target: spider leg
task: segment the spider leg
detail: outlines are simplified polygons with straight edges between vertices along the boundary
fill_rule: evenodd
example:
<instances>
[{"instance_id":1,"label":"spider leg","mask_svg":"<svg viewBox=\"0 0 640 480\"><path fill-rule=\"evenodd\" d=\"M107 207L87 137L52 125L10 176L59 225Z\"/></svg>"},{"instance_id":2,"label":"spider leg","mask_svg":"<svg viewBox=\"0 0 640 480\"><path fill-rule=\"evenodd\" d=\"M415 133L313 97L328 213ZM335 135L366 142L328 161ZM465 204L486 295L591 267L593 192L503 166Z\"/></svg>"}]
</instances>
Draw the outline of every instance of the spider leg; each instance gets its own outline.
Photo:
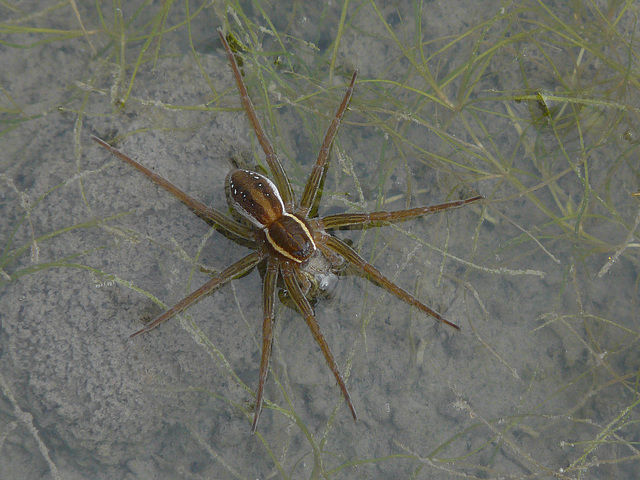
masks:
<instances>
[{"instance_id":1,"label":"spider leg","mask_svg":"<svg viewBox=\"0 0 640 480\"><path fill-rule=\"evenodd\" d=\"M293 194L289 180L278 158L261 125L251 99L245 86L235 58L220 28L217 30L231 66L244 109L256 135L257 139L265 153L266 159L278 189L282 197L287 212L293 212Z\"/></svg>"},{"instance_id":2,"label":"spider leg","mask_svg":"<svg viewBox=\"0 0 640 480\"><path fill-rule=\"evenodd\" d=\"M336 362L331 352L324 336L317 321L312 307L302 291L300 286L291 267L282 269L283 278L289 294L296 305L300 313L305 319L308 326L313 334L325 357L326 361L334 376L341 390L347 404L355 421L357 421L357 415L345 383L340 373Z\"/></svg>"},{"instance_id":3,"label":"spider leg","mask_svg":"<svg viewBox=\"0 0 640 480\"><path fill-rule=\"evenodd\" d=\"M348 88L343 99L327 132L316 161L308 179L299 205L296 212L300 215L306 217L314 201L321 181L324 174L325 167L330 154L334 139L338 131L340 124L352 97L354 91L354 87L359 70L355 70Z\"/></svg>"},{"instance_id":4,"label":"spider leg","mask_svg":"<svg viewBox=\"0 0 640 480\"><path fill-rule=\"evenodd\" d=\"M198 289L193 292L181 300L159 317L138 331L129 336L129 339L153 330L163 322L184 310L202 298L230 281L247 273L259 263L264 258L264 254L259 251L254 251L231 265L225 269Z\"/></svg>"},{"instance_id":5,"label":"spider leg","mask_svg":"<svg viewBox=\"0 0 640 480\"><path fill-rule=\"evenodd\" d=\"M483 196L479 195L467 199L448 202L437 205L420 207L409 209L390 212L382 211L367 213L349 213L330 215L321 219L323 225L325 229L332 229L342 227L358 225L367 226L377 223L386 223L401 222L425 215L445 210L459 207L482 200Z\"/></svg>"},{"instance_id":6,"label":"spider leg","mask_svg":"<svg viewBox=\"0 0 640 480\"><path fill-rule=\"evenodd\" d=\"M155 183L175 196L200 216L210 220L224 229L246 240L254 240L254 234L252 229L235 221L217 210L207 206L201 202L193 198L159 175L153 172L103 140L93 135L90 137L101 146L117 157L123 160L141 172Z\"/></svg>"},{"instance_id":7,"label":"spider leg","mask_svg":"<svg viewBox=\"0 0 640 480\"><path fill-rule=\"evenodd\" d=\"M331 235L325 233L319 246L322 248L322 244L344 257L347 261L360 270L365 273L378 284L410 305L414 306L441 322L459 330L459 326L447 320L440 314L422 303L406 291L396 285L372 265L362 258L358 253L345 243L339 239Z\"/></svg>"},{"instance_id":8,"label":"spider leg","mask_svg":"<svg viewBox=\"0 0 640 480\"><path fill-rule=\"evenodd\" d=\"M257 391L254 418L251 433L255 434L262 409L264 388L268 373L269 362L271 353L273 338L274 305L275 301L276 286L278 278L279 268L277 262L270 258L267 264L267 268L263 282L263 313L264 317L263 324L263 341L259 377L258 387Z\"/></svg>"}]
</instances>

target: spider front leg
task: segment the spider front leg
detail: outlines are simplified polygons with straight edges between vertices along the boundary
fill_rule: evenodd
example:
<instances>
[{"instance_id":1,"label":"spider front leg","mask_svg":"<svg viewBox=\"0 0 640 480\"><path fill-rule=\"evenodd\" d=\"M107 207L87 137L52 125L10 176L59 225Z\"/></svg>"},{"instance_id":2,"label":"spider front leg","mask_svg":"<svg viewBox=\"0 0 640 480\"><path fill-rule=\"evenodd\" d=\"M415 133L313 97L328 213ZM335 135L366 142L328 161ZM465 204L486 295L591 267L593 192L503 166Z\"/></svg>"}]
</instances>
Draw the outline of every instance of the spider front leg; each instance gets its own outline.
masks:
<instances>
[{"instance_id":1,"label":"spider front leg","mask_svg":"<svg viewBox=\"0 0 640 480\"><path fill-rule=\"evenodd\" d=\"M263 341L259 377L258 387L257 391L254 418L251 433L255 434L262 409L264 388L268 373L269 362L271 354L273 339L274 306L279 267L275 259L269 258L265 275L263 281Z\"/></svg>"},{"instance_id":2,"label":"spider front leg","mask_svg":"<svg viewBox=\"0 0 640 480\"><path fill-rule=\"evenodd\" d=\"M416 307L434 318L440 322L448 325L458 330L460 327L444 318L441 314L430 308L418 300L409 293L396 285L372 265L362 258L358 253L345 243L337 238L326 233L323 233L318 244L321 249L325 246L341 255L351 264L388 291L392 293L410 305Z\"/></svg>"},{"instance_id":3,"label":"spider front leg","mask_svg":"<svg viewBox=\"0 0 640 480\"><path fill-rule=\"evenodd\" d=\"M213 291L234 279L242 276L247 273L257 265L264 258L264 254L259 251L254 251L225 269L198 289L180 301L159 317L138 331L129 336L129 339L153 330L163 322L183 311L203 297L212 293Z\"/></svg>"},{"instance_id":4,"label":"spider front leg","mask_svg":"<svg viewBox=\"0 0 640 480\"><path fill-rule=\"evenodd\" d=\"M302 291L294 272L292 266L285 265L282 271L284 281L289 294L296 305L300 313L304 318L314 337L321 349L325 357L327 364L332 371L355 421L357 421L357 415L345 383L318 323L315 317L314 311L306 297Z\"/></svg>"},{"instance_id":5,"label":"spider front leg","mask_svg":"<svg viewBox=\"0 0 640 480\"><path fill-rule=\"evenodd\" d=\"M321 219L322 225L326 230L349 226L356 226L360 225L365 227L377 223L388 223L401 222L405 221L429 214L445 210L456 208L482 200L483 196L479 195L467 199L448 202L437 205L420 207L390 212L382 211L367 213L351 213L339 214L327 216Z\"/></svg>"}]
</instances>

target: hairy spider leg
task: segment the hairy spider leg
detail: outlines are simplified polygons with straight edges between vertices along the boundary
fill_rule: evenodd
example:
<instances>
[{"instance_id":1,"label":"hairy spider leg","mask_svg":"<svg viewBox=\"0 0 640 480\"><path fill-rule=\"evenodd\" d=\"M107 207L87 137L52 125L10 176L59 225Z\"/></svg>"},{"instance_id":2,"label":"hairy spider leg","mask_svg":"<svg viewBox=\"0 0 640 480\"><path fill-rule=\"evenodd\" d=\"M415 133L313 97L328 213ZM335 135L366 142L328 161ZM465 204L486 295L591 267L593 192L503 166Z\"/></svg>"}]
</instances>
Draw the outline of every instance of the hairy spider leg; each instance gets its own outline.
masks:
<instances>
[{"instance_id":1,"label":"hairy spider leg","mask_svg":"<svg viewBox=\"0 0 640 480\"><path fill-rule=\"evenodd\" d=\"M483 196L478 195L464 200L453 201L431 206L427 206L390 212L382 211L367 213L351 213L331 215L320 219L314 219L317 224L316 231L322 232L326 229L332 229L351 226L361 226L365 228L374 224L401 222L429 214L459 207L483 200ZM320 247L324 245L342 256L355 267L378 283L378 284L410 305L414 306L441 322L457 329L461 328L446 319L440 314L427 306L389 280L378 270L361 257L356 251L337 238L327 233L322 233L318 243Z\"/></svg>"},{"instance_id":2,"label":"hairy spider leg","mask_svg":"<svg viewBox=\"0 0 640 480\"><path fill-rule=\"evenodd\" d=\"M255 236L252 229L241 224L212 208L207 206L193 198L159 175L151 171L122 152L95 136L90 136L93 140L113 154L131 165L141 172L155 183L171 193L202 217L211 220L223 229L232 233L245 240L254 241ZM247 273L264 259L264 253L260 251L254 251L225 269L198 289L190 294L153 321L131 335L130 338L149 332L165 321L184 310L196 302L230 281Z\"/></svg>"},{"instance_id":3,"label":"hairy spider leg","mask_svg":"<svg viewBox=\"0 0 640 480\"><path fill-rule=\"evenodd\" d=\"M265 154L267 163L270 169L277 187L282 197L285 208L288 213L293 213L294 205L294 198L291 186L287 175L264 131L260 123L252 101L245 86L235 58L220 28L217 31L230 63L245 112L252 126L256 136Z\"/></svg>"},{"instance_id":4,"label":"hairy spider leg","mask_svg":"<svg viewBox=\"0 0 640 480\"><path fill-rule=\"evenodd\" d=\"M417 308L434 318L440 322L459 330L459 326L449 321L439 313L422 303L409 293L396 285L372 265L365 260L353 249L340 239L329 234L324 233L322 239L319 245L321 249L323 244L330 249L336 252L342 256L352 265L382 287L408 304Z\"/></svg>"},{"instance_id":5,"label":"hairy spider leg","mask_svg":"<svg viewBox=\"0 0 640 480\"><path fill-rule=\"evenodd\" d=\"M190 196L168 181L161 176L153 172L103 140L91 134L92 139L111 153L129 164L138 170L155 183L175 196L200 216L210 220L224 229L243 239L251 241L255 241L255 235L253 229L242 224L225 215L219 211L208 206Z\"/></svg>"},{"instance_id":6,"label":"hairy spider leg","mask_svg":"<svg viewBox=\"0 0 640 480\"><path fill-rule=\"evenodd\" d=\"M358 75L358 70L355 70L349 85L342 101L327 132L316 161L307 181L302 197L297 209L296 213L302 216L307 217L318 191L319 186L324 174L326 164L330 155L334 139L339 129L343 117L347 109L352 97L356 80Z\"/></svg>"},{"instance_id":7,"label":"hairy spider leg","mask_svg":"<svg viewBox=\"0 0 640 480\"><path fill-rule=\"evenodd\" d=\"M255 434L262 409L264 394L264 389L267 377L273 341L274 306L275 302L277 280L278 282L279 267L277 262L274 258L269 258L263 282L263 341L259 377L254 416L251 433Z\"/></svg>"},{"instance_id":8,"label":"hairy spider leg","mask_svg":"<svg viewBox=\"0 0 640 480\"><path fill-rule=\"evenodd\" d=\"M366 213L348 213L331 215L321 218L322 225L326 230L349 226L360 226L367 227L379 223L391 223L402 222L433 213L456 208L483 200L483 196L479 195L473 197L461 200L453 201L431 206L426 206L389 212L381 211Z\"/></svg>"},{"instance_id":9,"label":"hairy spider leg","mask_svg":"<svg viewBox=\"0 0 640 480\"><path fill-rule=\"evenodd\" d=\"M316 341L320 347L325 357L326 362L333 373L348 406L355 421L357 421L357 415L348 390L324 336L316 319L314 311L300 286L293 270L290 265L284 265L282 269L283 278L288 291L300 313L304 318Z\"/></svg>"},{"instance_id":10,"label":"hairy spider leg","mask_svg":"<svg viewBox=\"0 0 640 480\"><path fill-rule=\"evenodd\" d=\"M246 274L264 259L264 254L260 251L253 251L253 252L234 263L225 269L202 286L181 300L159 317L136 332L130 335L129 339L145 333L147 333L156 328L162 323L177 314L180 313L202 298L212 293L217 289L229 282Z\"/></svg>"}]
</instances>

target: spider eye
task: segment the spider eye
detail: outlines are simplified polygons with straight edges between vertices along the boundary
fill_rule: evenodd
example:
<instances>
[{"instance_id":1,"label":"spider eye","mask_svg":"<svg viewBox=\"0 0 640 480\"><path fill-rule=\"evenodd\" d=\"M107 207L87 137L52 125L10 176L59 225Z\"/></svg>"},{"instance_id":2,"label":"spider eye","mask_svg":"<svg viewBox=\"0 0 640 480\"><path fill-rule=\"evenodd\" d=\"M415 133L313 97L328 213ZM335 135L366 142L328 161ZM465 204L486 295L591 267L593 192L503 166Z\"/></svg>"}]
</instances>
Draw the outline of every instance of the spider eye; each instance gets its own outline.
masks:
<instances>
[{"instance_id":1,"label":"spider eye","mask_svg":"<svg viewBox=\"0 0 640 480\"><path fill-rule=\"evenodd\" d=\"M231 207L256 226L260 228L266 228L283 215L285 211L281 197L276 187L271 180L260 174L246 170L238 169L229 173L226 182L228 199Z\"/></svg>"}]
</instances>

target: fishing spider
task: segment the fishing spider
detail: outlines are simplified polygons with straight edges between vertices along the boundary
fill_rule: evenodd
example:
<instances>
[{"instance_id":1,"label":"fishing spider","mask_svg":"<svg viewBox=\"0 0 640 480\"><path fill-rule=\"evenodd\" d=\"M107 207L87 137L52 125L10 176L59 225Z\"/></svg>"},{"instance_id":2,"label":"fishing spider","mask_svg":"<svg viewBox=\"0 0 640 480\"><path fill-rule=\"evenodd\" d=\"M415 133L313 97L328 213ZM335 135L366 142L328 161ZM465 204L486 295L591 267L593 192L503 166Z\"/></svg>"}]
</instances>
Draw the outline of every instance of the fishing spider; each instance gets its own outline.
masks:
<instances>
[{"instance_id":1,"label":"fishing spider","mask_svg":"<svg viewBox=\"0 0 640 480\"><path fill-rule=\"evenodd\" d=\"M306 184L300 201L296 203L289 179L263 129L243 81L235 58L222 32L217 30L232 69L244 109L266 157L273 181L261 174L243 169L232 170L225 179L229 205L249 223L241 223L193 198L168 181L95 136L91 138L116 156L133 166L158 185L174 195L201 217L214 223L217 228L249 245L253 251L225 269L143 328L130 336L134 337L146 333L230 281L246 274L262 262L267 263L263 280L263 342L254 417L251 432L255 433L263 404L263 393L267 376L273 338L274 309L276 289L280 278L300 315L304 318L335 377L353 417L357 421L356 412L344 381L315 316L314 310L307 296L313 296L310 290L317 278L339 270L340 265L345 261L371 281L439 321L456 329L460 328L395 284L364 259L351 246L326 231L344 227L366 227L409 220L420 216L477 202L484 197L480 196L433 206L419 207L391 212L347 213L310 218L309 213L317 197L335 136L352 97L358 72L354 72L344 97L329 127L317 158Z\"/></svg>"}]
</instances>

